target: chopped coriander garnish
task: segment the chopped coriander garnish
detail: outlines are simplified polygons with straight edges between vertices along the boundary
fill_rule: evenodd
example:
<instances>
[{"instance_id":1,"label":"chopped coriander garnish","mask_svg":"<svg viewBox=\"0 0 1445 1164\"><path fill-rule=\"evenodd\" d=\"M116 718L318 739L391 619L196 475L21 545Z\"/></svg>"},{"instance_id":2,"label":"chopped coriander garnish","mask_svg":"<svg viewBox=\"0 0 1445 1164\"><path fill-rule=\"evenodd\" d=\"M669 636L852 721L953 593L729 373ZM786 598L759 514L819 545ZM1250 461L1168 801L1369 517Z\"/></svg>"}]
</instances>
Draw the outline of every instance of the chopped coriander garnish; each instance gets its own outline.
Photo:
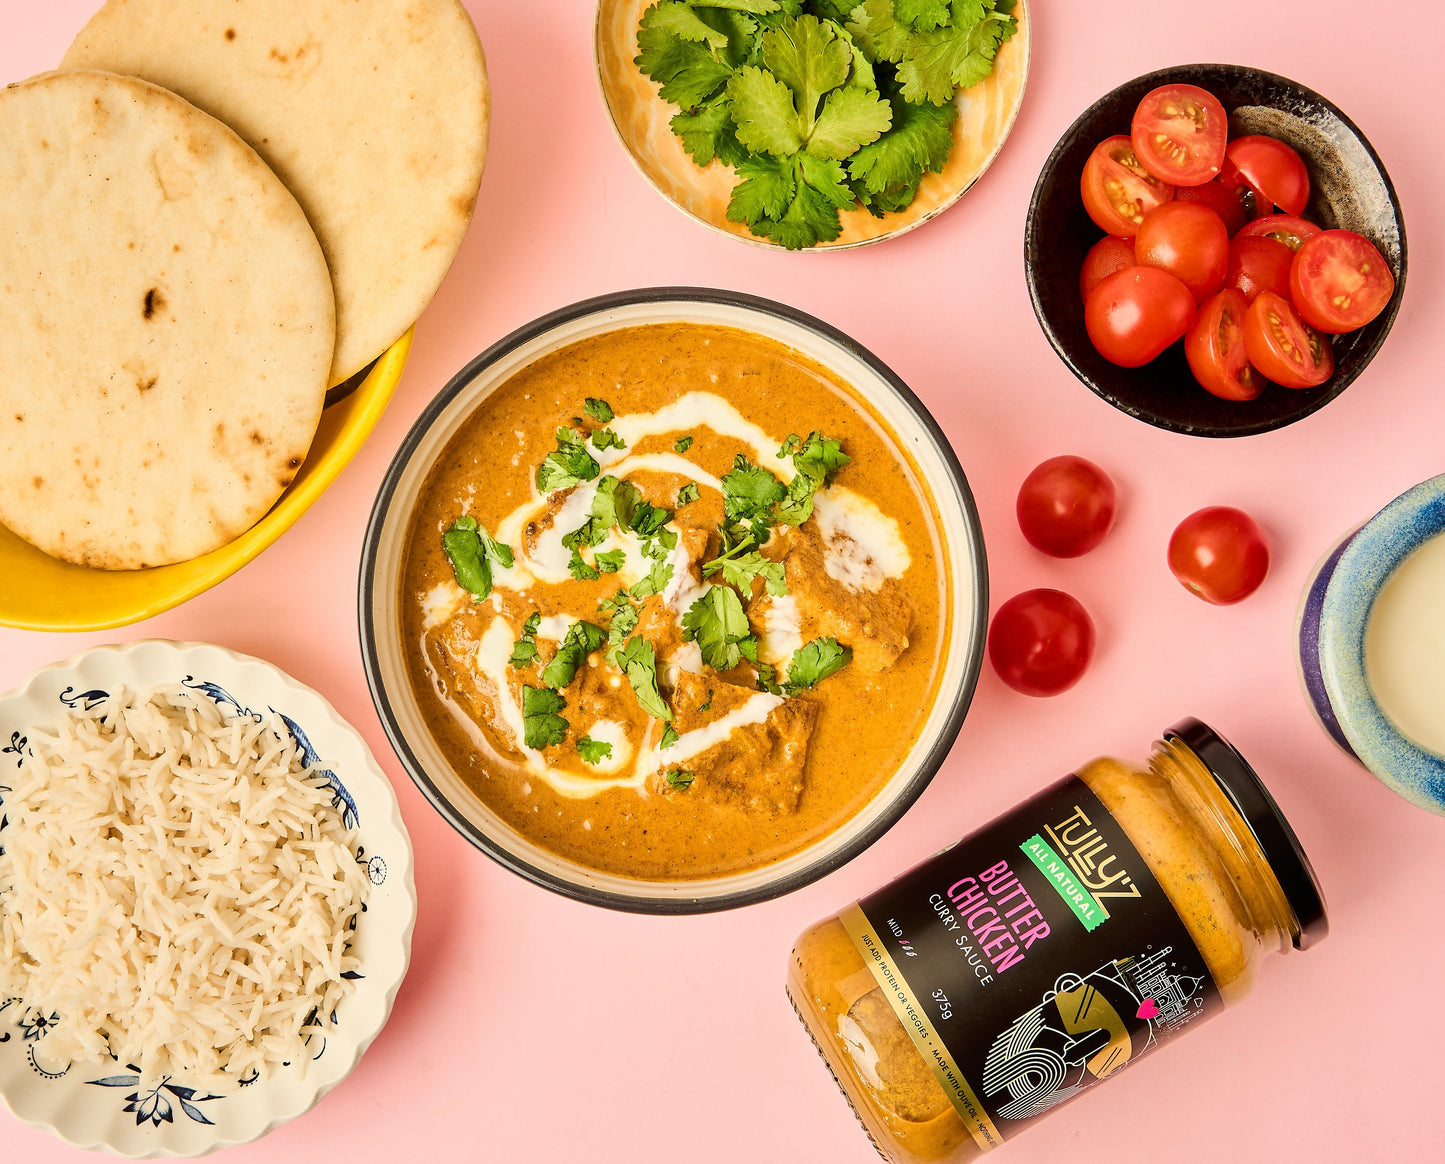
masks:
<instances>
[{"instance_id":1,"label":"chopped coriander garnish","mask_svg":"<svg viewBox=\"0 0 1445 1164\"><path fill-rule=\"evenodd\" d=\"M520 669L533 663L537 657L537 648L535 640L541 621L540 611L535 611L524 623L521 636L515 643L510 662L515 669Z\"/></svg>"},{"instance_id":2,"label":"chopped coriander garnish","mask_svg":"<svg viewBox=\"0 0 1445 1164\"><path fill-rule=\"evenodd\" d=\"M577 749L584 762L595 765L610 757L612 753L612 743L593 740L587 735L577 741Z\"/></svg>"},{"instance_id":3,"label":"chopped coriander garnish","mask_svg":"<svg viewBox=\"0 0 1445 1164\"><path fill-rule=\"evenodd\" d=\"M626 639L636 627L639 621L639 610L629 602L615 609L609 627L607 660L621 668L620 656ZM626 596L628 592L619 590L619 595Z\"/></svg>"},{"instance_id":4,"label":"chopped coriander garnish","mask_svg":"<svg viewBox=\"0 0 1445 1164\"><path fill-rule=\"evenodd\" d=\"M592 432L591 437L592 444L599 450L610 448L624 449L627 447L625 442L616 432L609 428L602 428Z\"/></svg>"},{"instance_id":5,"label":"chopped coriander garnish","mask_svg":"<svg viewBox=\"0 0 1445 1164\"><path fill-rule=\"evenodd\" d=\"M679 734L671 723L665 724L659 747L663 749L671 747L681 738Z\"/></svg>"},{"instance_id":6,"label":"chopped coriander garnish","mask_svg":"<svg viewBox=\"0 0 1445 1164\"><path fill-rule=\"evenodd\" d=\"M641 538L648 539L660 536L663 528L672 518L673 513L665 508L654 506L640 498L640 495L629 521L629 528Z\"/></svg>"},{"instance_id":7,"label":"chopped coriander garnish","mask_svg":"<svg viewBox=\"0 0 1445 1164\"><path fill-rule=\"evenodd\" d=\"M568 569L574 579L580 581L586 581L597 580L600 576L600 572L584 560L579 549L574 548L568 563Z\"/></svg>"},{"instance_id":8,"label":"chopped coriander garnish","mask_svg":"<svg viewBox=\"0 0 1445 1164\"><path fill-rule=\"evenodd\" d=\"M619 588L612 597L600 600L598 606L600 612L614 615L628 609L634 609L633 604L626 590Z\"/></svg>"},{"instance_id":9,"label":"chopped coriander garnish","mask_svg":"<svg viewBox=\"0 0 1445 1164\"><path fill-rule=\"evenodd\" d=\"M655 560L648 574L630 587L629 593L632 597L640 599L659 593L667 586L673 575L673 565L663 557Z\"/></svg>"},{"instance_id":10,"label":"chopped coriander garnish","mask_svg":"<svg viewBox=\"0 0 1445 1164\"><path fill-rule=\"evenodd\" d=\"M823 437L816 429L792 451L791 456L796 475L788 487L786 498L778 507L777 518L781 523L792 526L801 525L811 516L815 494L830 483L837 471L850 462L851 458L843 452L839 441Z\"/></svg>"},{"instance_id":11,"label":"chopped coriander garnish","mask_svg":"<svg viewBox=\"0 0 1445 1164\"><path fill-rule=\"evenodd\" d=\"M607 402L597 398L585 398L584 409L588 416L603 424L608 423L614 419L615 415L614 411Z\"/></svg>"},{"instance_id":12,"label":"chopped coriander garnish","mask_svg":"<svg viewBox=\"0 0 1445 1164\"><path fill-rule=\"evenodd\" d=\"M801 446L802 440L797 434L789 434L780 447L775 456L779 459L783 459L795 452Z\"/></svg>"},{"instance_id":13,"label":"chopped coriander garnish","mask_svg":"<svg viewBox=\"0 0 1445 1164\"><path fill-rule=\"evenodd\" d=\"M785 497L785 487L772 473L752 463L741 453L735 457L733 469L722 478L725 513L729 518L747 519L764 512Z\"/></svg>"},{"instance_id":14,"label":"chopped coriander garnish","mask_svg":"<svg viewBox=\"0 0 1445 1164\"><path fill-rule=\"evenodd\" d=\"M714 693L713 689L708 689L706 702L699 706L698 711L702 713L711 709Z\"/></svg>"},{"instance_id":15,"label":"chopped coriander garnish","mask_svg":"<svg viewBox=\"0 0 1445 1164\"><path fill-rule=\"evenodd\" d=\"M492 563L495 562L503 568L510 568L514 563L513 553L510 547L493 539L474 517L464 515L458 517L442 537L443 549L453 569L457 582L478 600L488 598L493 586Z\"/></svg>"},{"instance_id":16,"label":"chopped coriander garnish","mask_svg":"<svg viewBox=\"0 0 1445 1164\"><path fill-rule=\"evenodd\" d=\"M700 495L699 486L694 482L688 482L680 488L677 494L676 508L680 509L698 500Z\"/></svg>"},{"instance_id":17,"label":"chopped coriander garnish","mask_svg":"<svg viewBox=\"0 0 1445 1164\"><path fill-rule=\"evenodd\" d=\"M747 594L751 595L754 579L763 578L768 593L775 596L786 596L789 592L785 579L784 562L767 559L757 550L739 554L740 546L730 552L738 556L723 555L704 564L702 568L705 575L721 571L726 582Z\"/></svg>"},{"instance_id":18,"label":"chopped coriander garnish","mask_svg":"<svg viewBox=\"0 0 1445 1164\"><path fill-rule=\"evenodd\" d=\"M567 702L560 694L548 688L539 688L523 686L524 742L528 749L541 749L562 743L568 730L568 721L557 714L566 708Z\"/></svg>"},{"instance_id":19,"label":"chopped coriander garnish","mask_svg":"<svg viewBox=\"0 0 1445 1164\"><path fill-rule=\"evenodd\" d=\"M643 501L640 491L630 482L608 475L600 480L590 508L590 514L604 531L615 526L624 529L631 529L634 515Z\"/></svg>"},{"instance_id":20,"label":"chopped coriander garnish","mask_svg":"<svg viewBox=\"0 0 1445 1164\"><path fill-rule=\"evenodd\" d=\"M602 574L616 573L625 562L625 551L620 548L611 551L595 554L594 563L597 570Z\"/></svg>"},{"instance_id":21,"label":"chopped coriander garnish","mask_svg":"<svg viewBox=\"0 0 1445 1164\"><path fill-rule=\"evenodd\" d=\"M695 781L695 773L686 770L674 768L667 771L666 776L666 781L669 787L678 790L687 790Z\"/></svg>"},{"instance_id":22,"label":"chopped coriander garnish","mask_svg":"<svg viewBox=\"0 0 1445 1164\"><path fill-rule=\"evenodd\" d=\"M737 666L741 660L738 643L749 634L749 624L737 592L729 587L713 585L709 587L682 617L684 640L698 642L704 663L716 670L725 671Z\"/></svg>"},{"instance_id":23,"label":"chopped coriander garnish","mask_svg":"<svg viewBox=\"0 0 1445 1164\"><path fill-rule=\"evenodd\" d=\"M688 434L678 439L674 444L674 449L677 453L682 454L686 453L693 443L694 439L692 435Z\"/></svg>"},{"instance_id":24,"label":"chopped coriander garnish","mask_svg":"<svg viewBox=\"0 0 1445 1164\"><path fill-rule=\"evenodd\" d=\"M600 471L599 463L586 452L584 435L578 429L564 426L556 430L557 450L549 454L536 471L536 482L538 490L545 494L564 489L595 479Z\"/></svg>"},{"instance_id":25,"label":"chopped coriander garnish","mask_svg":"<svg viewBox=\"0 0 1445 1164\"><path fill-rule=\"evenodd\" d=\"M840 669L850 661L852 656L851 648L840 645L835 638L817 638L795 651L789 667L787 686L790 692L811 688Z\"/></svg>"},{"instance_id":26,"label":"chopped coriander garnish","mask_svg":"<svg viewBox=\"0 0 1445 1164\"><path fill-rule=\"evenodd\" d=\"M649 640L633 636L615 660L616 665L625 672L640 706L651 716L671 722L673 714L659 692L655 651Z\"/></svg>"},{"instance_id":27,"label":"chopped coriander garnish","mask_svg":"<svg viewBox=\"0 0 1445 1164\"><path fill-rule=\"evenodd\" d=\"M782 688L777 682L777 675L776 668L772 665L759 662L755 662L755 667L759 689L778 696L783 693Z\"/></svg>"},{"instance_id":28,"label":"chopped coriander garnish","mask_svg":"<svg viewBox=\"0 0 1445 1164\"><path fill-rule=\"evenodd\" d=\"M563 689L571 683L579 667L589 655L599 649L606 639L606 632L591 623L579 620L571 624L555 655L542 671L541 680L552 688Z\"/></svg>"}]
</instances>

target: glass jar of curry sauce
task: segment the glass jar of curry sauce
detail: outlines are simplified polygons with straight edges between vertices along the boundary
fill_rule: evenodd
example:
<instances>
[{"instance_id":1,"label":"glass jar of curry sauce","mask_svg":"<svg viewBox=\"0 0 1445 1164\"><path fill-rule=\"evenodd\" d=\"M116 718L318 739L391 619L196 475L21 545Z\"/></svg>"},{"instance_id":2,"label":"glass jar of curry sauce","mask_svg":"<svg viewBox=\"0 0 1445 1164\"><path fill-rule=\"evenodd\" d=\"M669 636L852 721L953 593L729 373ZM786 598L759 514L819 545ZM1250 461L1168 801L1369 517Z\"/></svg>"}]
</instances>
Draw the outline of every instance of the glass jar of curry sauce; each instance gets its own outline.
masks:
<instances>
[{"instance_id":1,"label":"glass jar of curry sauce","mask_svg":"<svg viewBox=\"0 0 1445 1164\"><path fill-rule=\"evenodd\" d=\"M1266 788L1234 748L1201 722L1188 719L1165 734L1144 766L1099 758L867 898L804 932L792 953L787 989L797 1011L881 1155L897 1164L969 1160L1013 1137L1031 1122L1248 994L1264 955L1311 946L1328 930L1322 893L1308 859Z\"/></svg>"}]
</instances>

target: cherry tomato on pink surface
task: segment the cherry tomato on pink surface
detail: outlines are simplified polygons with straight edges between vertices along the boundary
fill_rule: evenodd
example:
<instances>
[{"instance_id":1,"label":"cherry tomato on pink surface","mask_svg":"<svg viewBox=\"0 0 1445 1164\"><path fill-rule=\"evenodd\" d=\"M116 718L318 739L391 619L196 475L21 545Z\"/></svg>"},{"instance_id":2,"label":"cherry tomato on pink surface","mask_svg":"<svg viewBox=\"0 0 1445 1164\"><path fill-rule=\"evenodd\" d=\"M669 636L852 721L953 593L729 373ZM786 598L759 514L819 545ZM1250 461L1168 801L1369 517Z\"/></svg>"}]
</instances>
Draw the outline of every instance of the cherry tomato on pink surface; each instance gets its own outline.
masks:
<instances>
[{"instance_id":1,"label":"cherry tomato on pink surface","mask_svg":"<svg viewBox=\"0 0 1445 1164\"><path fill-rule=\"evenodd\" d=\"M1081 178L1081 193L1086 211L1096 224L1109 235L1132 238L1146 213L1171 199L1174 193L1173 186L1156 178L1140 164L1129 138L1119 135L1105 140L1095 147L1085 165Z\"/></svg>"},{"instance_id":2,"label":"cherry tomato on pink surface","mask_svg":"<svg viewBox=\"0 0 1445 1164\"><path fill-rule=\"evenodd\" d=\"M1299 216L1308 202L1310 188L1308 172L1300 155L1287 144L1265 135L1246 135L1229 142L1226 153L1229 161L1252 186L1288 215Z\"/></svg>"},{"instance_id":3,"label":"cherry tomato on pink surface","mask_svg":"<svg viewBox=\"0 0 1445 1164\"><path fill-rule=\"evenodd\" d=\"M1095 347L1104 358L1119 366L1136 367L1148 363L1186 333L1195 313L1195 298L1178 278L1157 268L1137 266L1116 273L1103 280L1090 292L1085 305L1086 329Z\"/></svg>"},{"instance_id":4,"label":"cherry tomato on pink surface","mask_svg":"<svg viewBox=\"0 0 1445 1164\"><path fill-rule=\"evenodd\" d=\"M1217 213L1198 203L1173 201L1148 212L1140 226L1135 241L1135 255L1139 264L1167 271L1183 282L1198 303L1212 294L1223 284L1228 266L1230 247L1227 229Z\"/></svg>"},{"instance_id":5,"label":"cherry tomato on pink surface","mask_svg":"<svg viewBox=\"0 0 1445 1164\"><path fill-rule=\"evenodd\" d=\"M1136 265L1133 239L1107 236L1092 246L1085 257L1080 274L1080 286L1081 298L1086 300L1090 291L1109 275Z\"/></svg>"},{"instance_id":6,"label":"cherry tomato on pink surface","mask_svg":"<svg viewBox=\"0 0 1445 1164\"><path fill-rule=\"evenodd\" d=\"M1220 171L1226 153L1227 117L1222 104L1207 90L1187 84L1170 84L1154 89L1142 99L1133 117L1130 136L1135 152L1143 166L1162 181L1175 185L1200 185L1213 179Z\"/></svg>"},{"instance_id":7,"label":"cherry tomato on pink surface","mask_svg":"<svg viewBox=\"0 0 1445 1164\"><path fill-rule=\"evenodd\" d=\"M994 615L988 638L989 657L997 673L1008 686L1022 694L1039 697L1057 695L1073 686L1083 676L1094 654L1096 639L1094 624L1084 607L1072 596L1054 589L1033 589L1007 600Z\"/></svg>"},{"instance_id":8,"label":"cherry tomato on pink surface","mask_svg":"<svg viewBox=\"0 0 1445 1164\"><path fill-rule=\"evenodd\" d=\"M1213 210L1219 215L1231 237L1238 233L1248 222L1253 205L1246 206L1236 190L1226 185L1217 178L1197 186L1180 186L1175 189L1175 200L1196 202Z\"/></svg>"},{"instance_id":9,"label":"cherry tomato on pink surface","mask_svg":"<svg viewBox=\"0 0 1445 1164\"><path fill-rule=\"evenodd\" d=\"M1237 290L1225 288L1201 306L1186 338L1185 351L1190 367L1201 386L1214 395L1228 400L1245 401L1257 398L1265 387L1265 380L1249 363L1244 341L1244 327L1248 306L1245 295Z\"/></svg>"},{"instance_id":10,"label":"cherry tomato on pink surface","mask_svg":"<svg viewBox=\"0 0 1445 1164\"><path fill-rule=\"evenodd\" d=\"M1328 230L1320 233L1304 242L1294 256L1289 277L1290 294L1301 317L1311 327L1332 334L1349 332L1368 324L1384 310L1393 295L1395 284L1393 273L1378 249L1361 235L1343 230Z\"/></svg>"},{"instance_id":11,"label":"cherry tomato on pink surface","mask_svg":"<svg viewBox=\"0 0 1445 1164\"><path fill-rule=\"evenodd\" d=\"M1098 466L1083 457L1065 455L1047 459L1030 472L1021 486L1016 505L1017 518L1024 537L1033 547L1046 554L1061 558L1077 557L1094 549L1102 542L1112 527L1117 509L1117 491L1110 477Z\"/></svg>"},{"instance_id":12,"label":"cherry tomato on pink surface","mask_svg":"<svg viewBox=\"0 0 1445 1164\"><path fill-rule=\"evenodd\" d=\"M1261 292L1250 307L1245 322L1245 347L1251 364L1269 380L1289 388L1309 388L1323 383L1333 372L1333 353L1329 340L1305 323L1289 300L1271 292Z\"/></svg>"},{"instance_id":13,"label":"cherry tomato on pink surface","mask_svg":"<svg viewBox=\"0 0 1445 1164\"><path fill-rule=\"evenodd\" d=\"M1270 557L1267 539L1256 521L1242 510L1224 506L1213 506L1196 511L1181 522L1171 536L1168 548L1168 560L1171 571L1184 587L1204 601L1217 605L1229 605L1243 600L1258 589L1268 572Z\"/></svg>"},{"instance_id":14,"label":"cherry tomato on pink surface","mask_svg":"<svg viewBox=\"0 0 1445 1164\"><path fill-rule=\"evenodd\" d=\"M1228 267L1223 286L1241 292L1250 304L1264 290L1287 298L1290 293L1289 275L1294 256L1289 247L1271 237L1250 236L1242 233L1230 242Z\"/></svg>"},{"instance_id":15,"label":"cherry tomato on pink surface","mask_svg":"<svg viewBox=\"0 0 1445 1164\"><path fill-rule=\"evenodd\" d=\"M1286 245L1292 253L1297 252L1302 244L1320 233L1322 228L1300 217L1287 214L1270 214L1248 223L1239 233L1242 237L1267 237Z\"/></svg>"}]
</instances>

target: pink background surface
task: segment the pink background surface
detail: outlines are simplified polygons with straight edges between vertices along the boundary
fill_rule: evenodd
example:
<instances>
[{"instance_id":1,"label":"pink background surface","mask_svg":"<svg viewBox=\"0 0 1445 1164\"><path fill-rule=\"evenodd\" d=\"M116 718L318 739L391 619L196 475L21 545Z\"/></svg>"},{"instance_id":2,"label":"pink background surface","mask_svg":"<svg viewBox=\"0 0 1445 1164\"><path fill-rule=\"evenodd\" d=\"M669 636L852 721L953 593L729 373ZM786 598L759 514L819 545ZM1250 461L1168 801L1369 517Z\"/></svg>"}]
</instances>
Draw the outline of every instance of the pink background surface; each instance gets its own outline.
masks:
<instances>
[{"instance_id":1,"label":"pink background surface","mask_svg":"<svg viewBox=\"0 0 1445 1164\"><path fill-rule=\"evenodd\" d=\"M1188 713L1205 718L1236 743L1270 784L1313 858L1330 899L1333 936L1314 952L1270 960L1249 1002L1037 1128L1005 1152L1018 1161L1097 1151L1172 1161L1439 1158L1442 1013L1429 983L1445 956L1438 878L1445 823L1406 805L1338 751L1311 719L1294 667L1295 604L1313 563L1332 541L1407 487L1445 469L1445 402L1437 375L1445 243L1436 212L1445 172L1437 120L1441 19L1435 5L1411 0L1372 18L1343 0L1157 6L1131 12L1132 36L1112 32L1101 5L1035 0L1033 75L1017 127L993 169L941 219L901 239L849 254L799 256L762 252L710 233L667 206L634 169L615 139L592 79L591 0L540 3L470 0L496 91L492 149L474 224L450 277L421 321L412 360L388 414L342 479L276 546L224 584L167 615L116 632L68 636L0 630L0 691L94 643L144 637L210 640L268 659L321 691L361 730L395 784L416 848L420 908L411 969L391 1020L357 1070L313 1112L227 1160L472 1159L534 1161L869 1161L876 1158L788 1007L781 981L794 934L1098 753L1143 757L1157 732ZM986 665L970 715L944 769L902 823L845 869L785 899L724 915L666 919L619 915L568 902L520 881L462 841L423 800L392 755L370 701L360 664L354 597L362 530L385 467L414 418L454 372L485 346L539 314L588 295L653 284L713 285L777 297L846 330L888 362L926 401L952 440L979 500L989 554L993 605L1030 586L1056 586L1081 598L1098 623L1100 650L1090 674L1069 694L1042 702L1009 692ZM1355 386L1319 414L1279 432L1232 443L1170 435L1129 419L1087 393L1049 350L1028 305L1021 263L1024 211L1039 167L1062 130L1095 98L1138 73L1189 60L1235 61L1274 70L1323 92L1359 123L1387 164L1406 212L1411 256L1409 286L1390 340ZM1023 543L1012 514L1017 485L1036 462L1062 452L1082 453L1111 471L1122 495L1118 526L1098 552L1070 563L1043 558ZM1208 608L1176 584L1163 561L1168 533L1187 512L1217 502L1252 511L1271 535L1275 564L1261 592L1237 608ZM95 0L4 1L0 82L52 68ZM0 1155L40 1163L84 1158L44 1133L0 1115Z\"/></svg>"}]
</instances>

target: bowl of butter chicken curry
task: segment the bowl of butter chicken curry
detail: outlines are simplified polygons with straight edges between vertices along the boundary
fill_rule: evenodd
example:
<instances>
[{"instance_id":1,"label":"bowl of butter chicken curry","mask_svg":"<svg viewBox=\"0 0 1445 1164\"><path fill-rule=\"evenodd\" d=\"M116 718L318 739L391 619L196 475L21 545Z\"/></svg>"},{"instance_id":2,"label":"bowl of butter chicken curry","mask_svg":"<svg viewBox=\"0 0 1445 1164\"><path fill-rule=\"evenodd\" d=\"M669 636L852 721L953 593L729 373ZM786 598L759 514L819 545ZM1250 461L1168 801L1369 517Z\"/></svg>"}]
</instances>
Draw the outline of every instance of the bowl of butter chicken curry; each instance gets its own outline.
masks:
<instances>
[{"instance_id":1,"label":"bowl of butter chicken curry","mask_svg":"<svg viewBox=\"0 0 1445 1164\"><path fill-rule=\"evenodd\" d=\"M741 905L783 894L841 865L881 835L923 791L958 733L979 673L987 610L985 553L973 496L945 436L910 390L875 357L829 326L777 303L729 292L665 288L614 294L558 310L502 340L462 370L428 407L403 444L380 490L363 551L360 613L369 684L391 741L423 793L465 837L509 868L553 890L597 904L649 912L689 912Z\"/></svg>"}]
</instances>

